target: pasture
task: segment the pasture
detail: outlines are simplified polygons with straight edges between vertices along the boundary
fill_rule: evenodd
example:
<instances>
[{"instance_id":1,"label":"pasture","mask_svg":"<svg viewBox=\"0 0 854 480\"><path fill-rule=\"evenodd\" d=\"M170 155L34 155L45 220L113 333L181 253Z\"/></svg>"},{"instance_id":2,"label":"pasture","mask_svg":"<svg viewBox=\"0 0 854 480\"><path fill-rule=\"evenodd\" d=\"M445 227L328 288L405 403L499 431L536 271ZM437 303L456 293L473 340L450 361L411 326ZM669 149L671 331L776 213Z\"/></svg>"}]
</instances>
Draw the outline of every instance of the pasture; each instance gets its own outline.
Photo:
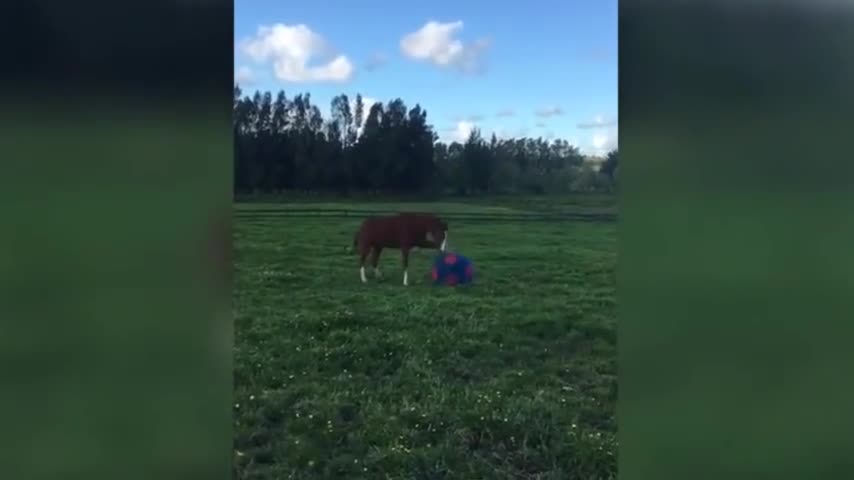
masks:
<instances>
[{"instance_id":1,"label":"pasture","mask_svg":"<svg viewBox=\"0 0 854 480\"><path fill-rule=\"evenodd\" d=\"M299 208L429 210L449 217L449 249L470 256L477 267L475 286L454 288L430 286L428 275L434 252L417 250L410 257L410 287L401 286L400 251L384 250L379 264L385 278L359 282L357 255L346 252L362 216L293 216L291 204L237 204L235 210L234 468L236 478L307 479L329 478L376 479L591 479L616 477L616 346L615 299L616 222L518 219L533 211L531 202L392 204L299 203ZM517 215L491 220L476 215ZM583 210L583 206L566 204L567 211Z\"/></svg>"}]
</instances>

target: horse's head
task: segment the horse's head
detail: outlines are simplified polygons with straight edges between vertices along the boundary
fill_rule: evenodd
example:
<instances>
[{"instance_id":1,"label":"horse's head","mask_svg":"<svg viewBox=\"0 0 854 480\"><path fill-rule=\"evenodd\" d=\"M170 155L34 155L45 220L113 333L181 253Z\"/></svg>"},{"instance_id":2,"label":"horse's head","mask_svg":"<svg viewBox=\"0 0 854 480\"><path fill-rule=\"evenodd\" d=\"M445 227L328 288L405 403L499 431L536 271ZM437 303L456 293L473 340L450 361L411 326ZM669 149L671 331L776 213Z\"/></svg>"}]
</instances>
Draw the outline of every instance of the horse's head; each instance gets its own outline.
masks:
<instances>
[{"instance_id":1,"label":"horse's head","mask_svg":"<svg viewBox=\"0 0 854 480\"><path fill-rule=\"evenodd\" d=\"M438 218L433 217L431 222L429 223L427 233L427 239L437 245L440 251L445 252L447 245L448 231L448 227L447 223Z\"/></svg>"}]
</instances>

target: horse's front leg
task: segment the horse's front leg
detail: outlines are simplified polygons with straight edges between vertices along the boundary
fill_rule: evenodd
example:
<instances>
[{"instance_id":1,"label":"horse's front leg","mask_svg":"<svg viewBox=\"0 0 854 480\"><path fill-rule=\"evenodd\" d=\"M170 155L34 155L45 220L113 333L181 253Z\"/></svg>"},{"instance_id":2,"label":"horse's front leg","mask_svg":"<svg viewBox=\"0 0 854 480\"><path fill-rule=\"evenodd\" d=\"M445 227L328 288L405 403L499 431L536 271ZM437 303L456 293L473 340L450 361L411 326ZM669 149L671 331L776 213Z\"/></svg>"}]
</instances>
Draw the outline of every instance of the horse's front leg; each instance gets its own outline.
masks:
<instances>
[{"instance_id":1,"label":"horse's front leg","mask_svg":"<svg viewBox=\"0 0 854 480\"><path fill-rule=\"evenodd\" d=\"M359 244L360 253L359 251L360 257L359 262L360 272L360 276L362 283L367 283L367 278L365 272L365 261L371 249L367 245Z\"/></svg>"},{"instance_id":2,"label":"horse's front leg","mask_svg":"<svg viewBox=\"0 0 854 480\"><path fill-rule=\"evenodd\" d=\"M405 245L401 247L401 255L403 270L403 285L408 287L408 263L409 255L411 247L409 245Z\"/></svg>"}]
</instances>

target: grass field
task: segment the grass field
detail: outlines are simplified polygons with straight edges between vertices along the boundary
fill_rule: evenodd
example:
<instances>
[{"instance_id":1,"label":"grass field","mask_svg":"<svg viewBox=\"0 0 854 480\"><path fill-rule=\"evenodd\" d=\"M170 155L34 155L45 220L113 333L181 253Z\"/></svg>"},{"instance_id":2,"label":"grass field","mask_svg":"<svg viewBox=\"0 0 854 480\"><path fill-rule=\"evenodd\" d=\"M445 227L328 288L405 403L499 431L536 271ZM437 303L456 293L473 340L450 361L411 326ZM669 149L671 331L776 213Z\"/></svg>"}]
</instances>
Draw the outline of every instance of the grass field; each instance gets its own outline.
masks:
<instances>
[{"instance_id":1,"label":"grass field","mask_svg":"<svg viewBox=\"0 0 854 480\"><path fill-rule=\"evenodd\" d=\"M438 207L445 213L462 213L467 212L483 214L493 213L497 214L526 213L536 214L551 213L616 213L617 209L614 195L595 194L576 194L557 196L520 196L474 197L466 200L437 202L413 201L398 202L388 201L375 201L355 203L339 199L319 199L310 201L305 198L288 199L286 203L282 203L282 199L271 200L260 197L250 202L237 204L235 208L240 212L248 212L273 208L283 210L306 209L348 209L355 210L368 209L372 210L431 211Z\"/></svg>"},{"instance_id":2,"label":"grass field","mask_svg":"<svg viewBox=\"0 0 854 480\"><path fill-rule=\"evenodd\" d=\"M235 469L237 478L492 479L591 479L616 477L616 359L615 292L616 224L600 222L451 222L449 236L451 248L471 257L477 266L476 284L466 288L431 287L427 277L433 252L415 251L410 263L410 287L402 287L399 251L385 251L381 260L382 279L360 284L356 255L345 252L359 221L355 218L244 217L239 212L252 206L240 205L235 216L236 269L235 307ZM430 203L434 212L490 212L497 208L527 211L526 206ZM349 204L350 208L376 209L376 204ZM312 208L337 208L341 205L315 203Z\"/></svg>"}]
</instances>

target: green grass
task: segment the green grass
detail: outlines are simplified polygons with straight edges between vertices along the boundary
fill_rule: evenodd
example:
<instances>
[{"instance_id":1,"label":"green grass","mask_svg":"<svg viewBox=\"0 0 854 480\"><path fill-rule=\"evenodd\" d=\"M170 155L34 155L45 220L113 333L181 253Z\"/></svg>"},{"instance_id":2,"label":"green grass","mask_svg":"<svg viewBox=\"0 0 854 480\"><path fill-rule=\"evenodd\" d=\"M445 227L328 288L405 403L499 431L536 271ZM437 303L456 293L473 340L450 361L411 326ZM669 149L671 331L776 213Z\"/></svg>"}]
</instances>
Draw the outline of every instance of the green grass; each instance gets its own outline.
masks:
<instances>
[{"instance_id":1,"label":"green grass","mask_svg":"<svg viewBox=\"0 0 854 480\"><path fill-rule=\"evenodd\" d=\"M520 195L482 196L467 198L460 197L450 201L405 201L393 202L385 200L369 200L355 201L351 199L329 197L310 201L304 197L289 197L259 196L251 202L239 203L234 206L237 211L277 209L285 210L306 209L352 210L356 209L377 210L424 211L440 211L450 213L465 213L469 212L492 213L617 213L616 196L607 194L564 194L560 195Z\"/></svg>"},{"instance_id":2,"label":"green grass","mask_svg":"<svg viewBox=\"0 0 854 480\"><path fill-rule=\"evenodd\" d=\"M404 203L392 202L369 202L357 203L342 201L329 201L325 202L299 203L280 203L258 202L238 204L234 207L238 211L246 211L274 209L287 211L292 210L307 209L330 210L352 210L356 209L377 210L393 210L414 212L423 211L434 211L439 204L443 212L452 213L531 213L526 211L506 206L496 206L488 205L484 206L453 202L408 202Z\"/></svg>"},{"instance_id":3,"label":"green grass","mask_svg":"<svg viewBox=\"0 0 854 480\"><path fill-rule=\"evenodd\" d=\"M457 289L432 287L427 277L433 252L416 251L411 259L409 287L402 287L399 251L385 251L380 264L385 278L363 285L359 280L356 255L345 252L359 219L247 218L236 215L235 359L235 469L237 478L492 479L591 479L616 477L616 366L615 289L616 229L613 223L528 222L524 223L451 223L451 248L472 257L478 270L476 285ZM458 207L432 203L430 210L441 212ZM349 204L348 208L376 208L375 204Z\"/></svg>"}]
</instances>

